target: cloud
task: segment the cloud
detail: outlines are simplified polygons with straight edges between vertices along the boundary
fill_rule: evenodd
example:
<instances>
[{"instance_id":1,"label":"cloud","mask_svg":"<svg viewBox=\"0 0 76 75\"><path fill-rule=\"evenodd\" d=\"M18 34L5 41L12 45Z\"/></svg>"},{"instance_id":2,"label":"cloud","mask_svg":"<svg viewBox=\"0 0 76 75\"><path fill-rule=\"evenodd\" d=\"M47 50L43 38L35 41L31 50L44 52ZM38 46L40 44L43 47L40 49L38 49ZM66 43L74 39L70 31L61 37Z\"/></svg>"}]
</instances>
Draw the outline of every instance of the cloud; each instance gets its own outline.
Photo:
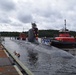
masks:
<instances>
[{"instance_id":1,"label":"cloud","mask_svg":"<svg viewBox=\"0 0 76 75\"><path fill-rule=\"evenodd\" d=\"M13 0L0 0L0 9L6 11L10 11L14 9L15 9L15 2L14 4Z\"/></svg>"},{"instance_id":2,"label":"cloud","mask_svg":"<svg viewBox=\"0 0 76 75\"><path fill-rule=\"evenodd\" d=\"M11 28L11 30L17 30L18 28L19 32L21 29L21 32L23 27L26 29L24 30L29 30L31 26L31 22L36 22L40 30L41 29L60 29L64 27L64 19L68 20L67 21L67 28L71 29L69 30L74 30L76 31L75 25L76 23L76 0L44 0L46 1L42 0L0 0L0 24L5 25L3 24L7 24L8 25L6 26ZM7 28L5 29L8 30Z\"/></svg>"},{"instance_id":3,"label":"cloud","mask_svg":"<svg viewBox=\"0 0 76 75\"><path fill-rule=\"evenodd\" d=\"M18 16L18 18L21 22L26 23L31 23L33 20L32 15L23 13L19 13Z\"/></svg>"},{"instance_id":4,"label":"cloud","mask_svg":"<svg viewBox=\"0 0 76 75\"><path fill-rule=\"evenodd\" d=\"M0 18L0 23L7 23L11 22L8 18L8 20Z\"/></svg>"},{"instance_id":5,"label":"cloud","mask_svg":"<svg viewBox=\"0 0 76 75\"><path fill-rule=\"evenodd\" d=\"M76 1L74 0L73 1L69 0L65 1L66 0L52 0L54 1L48 0L43 1L45 0L37 0L39 1L35 0L27 0L29 1L22 0L24 1L19 1L19 6L18 7L19 9L17 13L19 15L17 16L20 22L21 21L23 23L29 23L33 21L36 21L38 25L39 29L60 29L64 27L64 19L67 19L67 27L72 30L73 30L73 27L76 22L75 23L76 18L75 20L76 12L75 14L76 8L76 4L75 6ZM75 31L75 28L74 29Z\"/></svg>"},{"instance_id":6,"label":"cloud","mask_svg":"<svg viewBox=\"0 0 76 75\"><path fill-rule=\"evenodd\" d=\"M11 21L8 15L2 12L0 12L0 24L5 23L9 24Z\"/></svg>"}]
</instances>

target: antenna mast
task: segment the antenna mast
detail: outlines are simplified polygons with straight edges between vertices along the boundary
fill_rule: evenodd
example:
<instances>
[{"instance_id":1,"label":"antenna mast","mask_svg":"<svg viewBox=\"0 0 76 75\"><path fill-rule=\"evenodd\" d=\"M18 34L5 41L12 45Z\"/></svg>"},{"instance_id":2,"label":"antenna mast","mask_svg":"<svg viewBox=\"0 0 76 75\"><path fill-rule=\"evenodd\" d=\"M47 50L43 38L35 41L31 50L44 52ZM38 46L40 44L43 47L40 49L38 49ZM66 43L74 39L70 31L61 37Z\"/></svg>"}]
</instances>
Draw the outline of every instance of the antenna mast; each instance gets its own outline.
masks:
<instances>
[{"instance_id":1,"label":"antenna mast","mask_svg":"<svg viewBox=\"0 0 76 75\"><path fill-rule=\"evenodd\" d=\"M23 33L24 31L24 26L23 28Z\"/></svg>"},{"instance_id":2,"label":"antenna mast","mask_svg":"<svg viewBox=\"0 0 76 75\"><path fill-rule=\"evenodd\" d=\"M65 31L66 29L66 19L64 20L65 24L64 23L65 26Z\"/></svg>"}]
</instances>

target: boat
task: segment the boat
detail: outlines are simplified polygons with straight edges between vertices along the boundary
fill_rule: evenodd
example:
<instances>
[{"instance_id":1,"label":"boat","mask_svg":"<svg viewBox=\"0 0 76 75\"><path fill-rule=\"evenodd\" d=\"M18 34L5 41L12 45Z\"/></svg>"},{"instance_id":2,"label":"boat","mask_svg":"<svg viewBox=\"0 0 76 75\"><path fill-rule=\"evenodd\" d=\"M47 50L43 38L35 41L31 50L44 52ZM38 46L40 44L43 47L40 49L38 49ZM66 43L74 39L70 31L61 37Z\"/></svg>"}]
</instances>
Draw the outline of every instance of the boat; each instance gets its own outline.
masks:
<instances>
[{"instance_id":1,"label":"boat","mask_svg":"<svg viewBox=\"0 0 76 75\"><path fill-rule=\"evenodd\" d=\"M65 28L61 29L59 32L59 36L54 38L55 39L51 41L51 45L59 48L76 48L76 38L70 35L70 31L67 29L66 28L66 19L65 22Z\"/></svg>"},{"instance_id":2,"label":"boat","mask_svg":"<svg viewBox=\"0 0 76 75\"><path fill-rule=\"evenodd\" d=\"M26 34L23 32L19 34L19 37L17 37L17 40L26 40Z\"/></svg>"}]
</instances>

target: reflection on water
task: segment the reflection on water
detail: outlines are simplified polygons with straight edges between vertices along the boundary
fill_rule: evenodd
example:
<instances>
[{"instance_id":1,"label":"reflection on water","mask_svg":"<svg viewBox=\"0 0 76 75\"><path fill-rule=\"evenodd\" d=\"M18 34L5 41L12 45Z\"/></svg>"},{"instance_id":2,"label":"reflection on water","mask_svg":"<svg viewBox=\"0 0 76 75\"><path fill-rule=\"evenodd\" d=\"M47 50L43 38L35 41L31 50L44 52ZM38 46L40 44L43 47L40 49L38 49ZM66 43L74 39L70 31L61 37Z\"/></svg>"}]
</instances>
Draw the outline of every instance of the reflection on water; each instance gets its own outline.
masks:
<instances>
[{"instance_id":1,"label":"reflection on water","mask_svg":"<svg viewBox=\"0 0 76 75\"><path fill-rule=\"evenodd\" d=\"M35 65L38 59L38 53L32 51L28 51L28 54L30 65Z\"/></svg>"},{"instance_id":2,"label":"reflection on water","mask_svg":"<svg viewBox=\"0 0 76 75\"><path fill-rule=\"evenodd\" d=\"M70 48L66 49L68 48L63 48L63 50L70 53L75 56L76 56L76 48Z\"/></svg>"}]
</instances>

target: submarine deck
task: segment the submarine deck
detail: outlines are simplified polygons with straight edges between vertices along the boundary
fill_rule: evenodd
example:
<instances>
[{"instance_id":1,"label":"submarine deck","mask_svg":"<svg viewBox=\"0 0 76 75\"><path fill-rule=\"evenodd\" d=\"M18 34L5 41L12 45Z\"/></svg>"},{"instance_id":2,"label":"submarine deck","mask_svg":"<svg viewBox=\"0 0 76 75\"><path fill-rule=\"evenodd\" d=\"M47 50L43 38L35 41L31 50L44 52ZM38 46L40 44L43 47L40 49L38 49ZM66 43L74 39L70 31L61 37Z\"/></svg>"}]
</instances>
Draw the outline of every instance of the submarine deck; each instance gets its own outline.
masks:
<instances>
[{"instance_id":1,"label":"submarine deck","mask_svg":"<svg viewBox=\"0 0 76 75\"><path fill-rule=\"evenodd\" d=\"M76 56L74 56L71 54L67 52L60 49L56 48L52 46L51 47L44 45L40 44L38 45L34 44L24 41L12 39L12 40L9 38L5 38L5 42L4 40L3 44L6 48L7 49L11 51L13 53L14 51L18 51L16 52L20 53L21 56L20 56L19 60L31 70L34 74L35 75L76 75Z\"/></svg>"}]
</instances>

